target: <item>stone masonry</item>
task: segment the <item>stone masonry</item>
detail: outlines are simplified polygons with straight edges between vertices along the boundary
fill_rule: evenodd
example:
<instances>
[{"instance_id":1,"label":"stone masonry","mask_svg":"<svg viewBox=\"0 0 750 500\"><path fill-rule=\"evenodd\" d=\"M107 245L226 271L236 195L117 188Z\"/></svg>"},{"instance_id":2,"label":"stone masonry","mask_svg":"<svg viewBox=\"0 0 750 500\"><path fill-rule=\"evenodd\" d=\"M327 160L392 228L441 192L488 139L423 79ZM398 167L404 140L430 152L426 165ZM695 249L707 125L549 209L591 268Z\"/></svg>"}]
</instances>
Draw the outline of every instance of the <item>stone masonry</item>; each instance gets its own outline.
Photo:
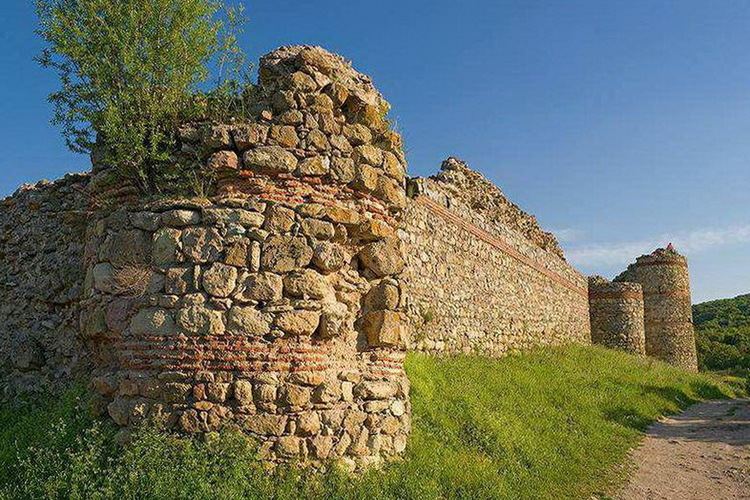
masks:
<instances>
[{"instance_id":1,"label":"stone masonry","mask_svg":"<svg viewBox=\"0 0 750 500\"><path fill-rule=\"evenodd\" d=\"M0 402L19 395L55 389L88 370L87 357L77 333L79 312L78 303L83 284L83 244L88 215L85 191L88 181L88 175L70 174L55 182L42 181L34 185L24 185L12 196L0 202Z\"/></svg>"},{"instance_id":2,"label":"stone masonry","mask_svg":"<svg viewBox=\"0 0 750 500\"><path fill-rule=\"evenodd\" d=\"M161 200L150 204L136 203L115 211L102 210L89 227L85 260L86 280L81 326L96 368L93 384L108 414L121 426L135 425L150 417L188 433L212 431L231 421L262 441L264 457L272 461L300 458L313 460L340 459L356 468L403 452L410 427L409 385L402 366L408 341L400 276L406 264L396 232L405 203L405 162L400 140L384 118L389 107L367 78L353 70L344 60L315 47L285 47L261 59L257 118L243 123L185 125L180 131L181 151L203 156L206 169L218 178L219 194L211 199ZM119 185L98 194L105 206L131 199ZM100 166L91 185L101 188L108 169Z\"/></svg>"},{"instance_id":3,"label":"stone masonry","mask_svg":"<svg viewBox=\"0 0 750 500\"><path fill-rule=\"evenodd\" d=\"M639 283L611 282L599 276L589 278L589 300L591 323L592 342L612 348L618 348L637 355L645 355L644 305L642 287Z\"/></svg>"},{"instance_id":4,"label":"stone masonry","mask_svg":"<svg viewBox=\"0 0 750 500\"><path fill-rule=\"evenodd\" d=\"M318 463L332 458L355 470L402 454L411 426L411 408L404 360L408 347L433 354L474 353L493 356L537 346L596 341L642 353L643 327L638 318L640 284L645 304L645 353L693 370L696 364L686 260L669 249L642 257L612 284L591 283L567 263L555 239L489 181L457 159L449 158L435 177L406 180L406 163L401 140L386 118L390 107L368 79L342 58L315 47L282 47L262 58L249 119L224 123L189 123L179 127L176 157L195 160L216 188L208 197L146 198L93 154L91 172L22 188L0 204L0 399L7 401L24 394L56 388L85 377L97 396L97 409L123 427L123 432L152 418L181 433L204 433L234 424L259 440L263 457L271 462L301 459ZM602 297L605 288L618 297Z\"/></svg>"},{"instance_id":5,"label":"stone masonry","mask_svg":"<svg viewBox=\"0 0 750 500\"><path fill-rule=\"evenodd\" d=\"M691 371L697 371L697 363L696 344L692 316L689 271L686 258L678 253L670 244L667 248L657 249L651 254L638 257L635 263L630 265L627 270L614 279L618 282L629 282L638 283L643 287L646 354Z\"/></svg>"},{"instance_id":6,"label":"stone masonry","mask_svg":"<svg viewBox=\"0 0 750 500\"><path fill-rule=\"evenodd\" d=\"M448 158L435 177L411 180L410 194L413 198L406 211L401 235L406 247L406 269L404 279L408 297L407 308L416 350L432 353L473 353L496 355L540 345L556 345L573 342L590 343L587 280L565 261L554 237L540 229L535 219L508 201L499 189L458 159Z\"/></svg>"}]
</instances>

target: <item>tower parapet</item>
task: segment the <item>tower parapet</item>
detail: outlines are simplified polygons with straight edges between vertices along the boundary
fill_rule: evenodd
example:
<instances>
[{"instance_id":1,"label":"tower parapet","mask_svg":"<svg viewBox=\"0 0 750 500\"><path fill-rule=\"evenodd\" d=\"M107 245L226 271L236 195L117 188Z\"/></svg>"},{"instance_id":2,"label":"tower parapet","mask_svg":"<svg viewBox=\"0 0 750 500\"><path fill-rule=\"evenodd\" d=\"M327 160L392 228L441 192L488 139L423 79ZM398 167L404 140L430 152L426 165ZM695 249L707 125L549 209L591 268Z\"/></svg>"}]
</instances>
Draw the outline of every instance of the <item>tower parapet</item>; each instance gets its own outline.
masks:
<instances>
[{"instance_id":1,"label":"tower parapet","mask_svg":"<svg viewBox=\"0 0 750 500\"><path fill-rule=\"evenodd\" d=\"M638 283L642 286L644 299L644 320L646 344L646 354L692 371L697 371L697 361L696 346L692 315L690 282L687 259L676 251L671 244L666 248L660 248L649 254L637 258L635 263L630 265L626 271L616 277L614 281Z\"/></svg>"}]
</instances>

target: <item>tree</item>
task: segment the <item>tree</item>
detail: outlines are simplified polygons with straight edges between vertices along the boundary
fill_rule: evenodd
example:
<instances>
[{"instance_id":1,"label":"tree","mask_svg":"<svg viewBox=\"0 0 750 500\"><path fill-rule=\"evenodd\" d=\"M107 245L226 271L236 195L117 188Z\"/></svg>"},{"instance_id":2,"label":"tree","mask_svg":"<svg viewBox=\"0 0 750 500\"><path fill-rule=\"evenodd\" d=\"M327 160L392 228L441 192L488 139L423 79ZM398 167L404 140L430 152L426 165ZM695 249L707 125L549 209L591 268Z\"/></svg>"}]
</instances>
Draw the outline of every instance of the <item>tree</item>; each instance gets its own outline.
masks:
<instances>
[{"instance_id":1,"label":"tree","mask_svg":"<svg viewBox=\"0 0 750 500\"><path fill-rule=\"evenodd\" d=\"M219 18L224 6L221 2L207 0L36 0L40 26L38 32L48 45L37 58L41 65L57 71L62 87L48 97L55 107L53 123L60 125L69 148L78 153L90 153L98 141L103 144L103 160L145 192L159 191L159 175L170 166L174 132L178 123L196 113L195 96L198 86L210 77L209 66L211 62L241 61L236 34L227 30L236 28L237 11L230 9L227 22Z\"/></svg>"}]
</instances>

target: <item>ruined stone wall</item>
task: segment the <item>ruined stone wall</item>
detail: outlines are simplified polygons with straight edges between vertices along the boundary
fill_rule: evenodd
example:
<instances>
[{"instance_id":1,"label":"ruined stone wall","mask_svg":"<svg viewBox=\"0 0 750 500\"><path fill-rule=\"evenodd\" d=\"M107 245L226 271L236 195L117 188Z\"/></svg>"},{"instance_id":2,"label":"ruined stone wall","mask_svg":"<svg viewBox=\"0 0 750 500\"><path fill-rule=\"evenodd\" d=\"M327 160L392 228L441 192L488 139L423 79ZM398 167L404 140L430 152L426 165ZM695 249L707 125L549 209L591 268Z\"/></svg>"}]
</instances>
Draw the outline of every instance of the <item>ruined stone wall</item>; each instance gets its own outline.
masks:
<instances>
[{"instance_id":1,"label":"ruined stone wall","mask_svg":"<svg viewBox=\"0 0 750 500\"><path fill-rule=\"evenodd\" d=\"M130 426L152 416L188 433L214 430L230 422L262 440L264 455L268 460L341 458L354 468L403 452L410 427L409 384L402 366L408 341L400 276L405 264L396 231L405 202L405 162L399 136L392 132L386 119L387 105L368 78L356 72L342 59L317 48L287 47L261 59L257 118L239 124L194 124L181 129L182 151L204 154L206 169L219 177L219 194L209 199L164 200L145 206L141 203L114 212L102 211L88 232L86 259L87 276L82 328L97 366L94 384L102 399L100 404L119 425ZM100 196L122 201L130 191L112 186ZM110 184L95 179L96 189Z\"/></svg>"},{"instance_id":2,"label":"ruined stone wall","mask_svg":"<svg viewBox=\"0 0 750 500\"><path fill-rule=\"evenodd\" d=\"M55 182L42 181L34 185L23 185L16 193L0 202L0 401L8 400L18 395L48 390L70 381L87 368L86 354L76 335L78 324L78 301L82 291L83 273L83 244L87 218L87 203L83 193L88 181L88 175L68 175Z\"/></svg>"},{"instance_id":3,"label":"ruined stone wall","mask_svg":"<svg viewBox=\"0 0 750 500\"><path fill-rule=\"evenodd\" d=\"M607 347L621 349L634 354L645 355L644 307L642 286L636 283L612 282L598 276L589 278L589 299L592 342Z\"/></svg>"},{"instance_id":4,"label":"ruined stone wall","mask_svg":"<svg viewBox=\"0 0 750 500\"><path fill-rule=\"evenodd\" d=\"M638 257L635 263L630 265L627 270L614 279L615 281L639 283L643 287L646 354L689 370L697 371L697 360L695 334L692 319L690 284L687 259L670 247L663 249L658 249L651 254Z\"/></svg>"},{"instance_id":5,"label":"ruined stone wall","mask_svg":"<svg viewBox=\"0 0 750 500\"><path fill-rule=\"evenodd\" d=\"M553 236L541 230L533 217L523 212L505 198L498 188L458 160L452 158L444 162L440 173L433 178L412 180L409 193L414 198L406 209L401 237L406 246L406 268L404 277L408 311L415 349L432 353L473 352L488 355L496 355L540 345L553 345L573 342L588 343L590 339L587 280L564 260Z\"/></svg>"}]
</instances>

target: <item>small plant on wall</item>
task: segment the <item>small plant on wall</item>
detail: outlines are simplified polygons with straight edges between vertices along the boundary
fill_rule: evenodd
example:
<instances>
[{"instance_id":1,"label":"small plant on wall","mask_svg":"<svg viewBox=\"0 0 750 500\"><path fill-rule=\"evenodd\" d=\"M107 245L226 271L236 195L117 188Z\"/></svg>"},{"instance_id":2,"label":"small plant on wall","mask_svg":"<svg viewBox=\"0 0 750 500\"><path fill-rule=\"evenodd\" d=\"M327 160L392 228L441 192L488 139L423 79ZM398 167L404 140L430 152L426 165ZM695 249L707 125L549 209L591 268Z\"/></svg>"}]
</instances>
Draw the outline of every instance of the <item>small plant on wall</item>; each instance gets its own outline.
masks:
<instances>
[{"instance_id":1,"label":"small plant on wall","mask_svg":"<svg viewBox=\"0 0 750 500\"><path fill-rule=\"evenodd\" d=\"M175 179L186 177L173 158L175 129L180 122L241 111L245 90L244 56L238 44L237 36L243 23L242 6L231 7L218 0L37 0L37 10L40 24L38 32L47 44L37 59L42 66L57 71L61 86L48 97L55 109L53 123L59 125L70 149L76 152L90 154L97 145L97 161L114 168L118 176L131 182L145 193L158 193L173 185ZM199 88L213 77L216 85L209 92L200 92Z\"/></svg>"}]
</instances>

